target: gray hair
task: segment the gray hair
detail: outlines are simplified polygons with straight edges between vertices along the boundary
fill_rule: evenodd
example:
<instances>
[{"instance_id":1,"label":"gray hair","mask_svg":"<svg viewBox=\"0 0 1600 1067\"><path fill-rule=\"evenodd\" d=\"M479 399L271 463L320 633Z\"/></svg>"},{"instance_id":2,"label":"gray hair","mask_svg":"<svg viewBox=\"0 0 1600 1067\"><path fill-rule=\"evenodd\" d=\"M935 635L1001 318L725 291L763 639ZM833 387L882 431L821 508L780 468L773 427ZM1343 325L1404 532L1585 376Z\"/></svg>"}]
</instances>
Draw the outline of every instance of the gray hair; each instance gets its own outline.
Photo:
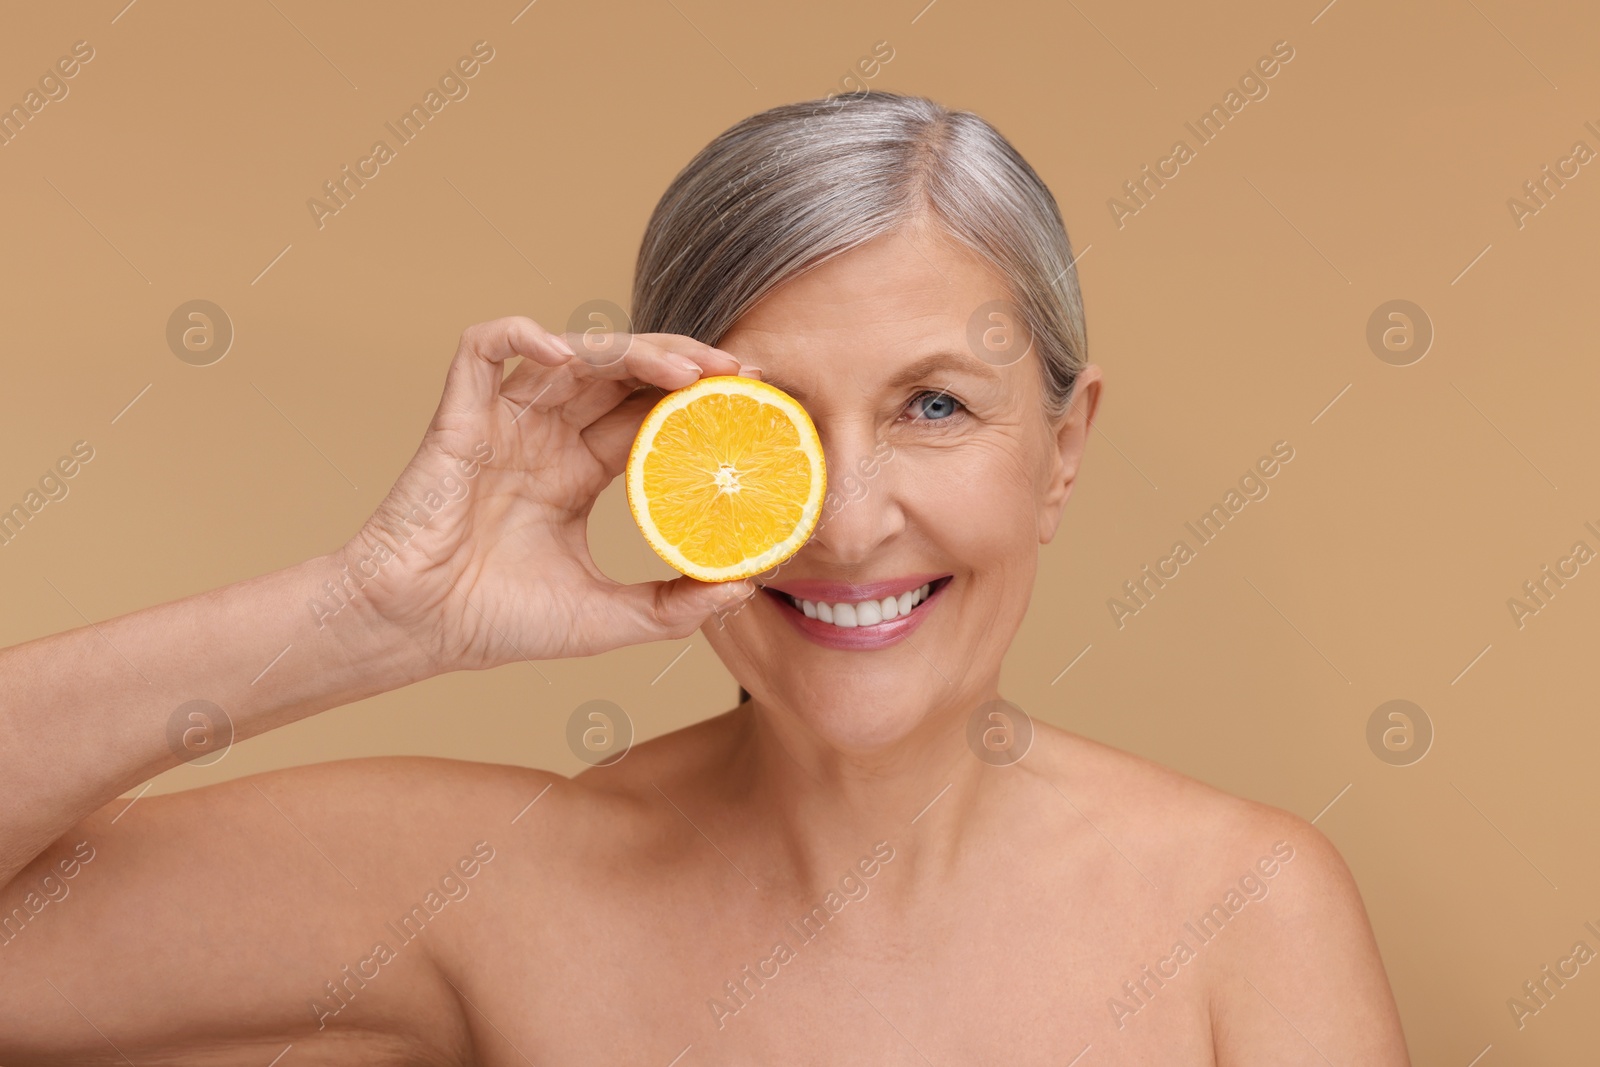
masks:
<instances>
[{"instance_id":1,"label":"gray hair","mask_svg":"<svg viewBox=\"0 0 1600 1067\"><path fill-rule=\"evenodd\" d=\"M948 109L929 99L880 91L865 91L776 107L744 119L715 138L676 176L657 204L642 239L633 286L633 330L682 334L715 345L739 318L784 281L929 212L947 233L978 254L1009 281L1010 293L1040 359L1048 415L1053 421L1065 412L1078 374L1088 361L1083 309L1071 245L1054 198L1036 172L991 124L971 112Z\"/></svg>"}]
</instances>

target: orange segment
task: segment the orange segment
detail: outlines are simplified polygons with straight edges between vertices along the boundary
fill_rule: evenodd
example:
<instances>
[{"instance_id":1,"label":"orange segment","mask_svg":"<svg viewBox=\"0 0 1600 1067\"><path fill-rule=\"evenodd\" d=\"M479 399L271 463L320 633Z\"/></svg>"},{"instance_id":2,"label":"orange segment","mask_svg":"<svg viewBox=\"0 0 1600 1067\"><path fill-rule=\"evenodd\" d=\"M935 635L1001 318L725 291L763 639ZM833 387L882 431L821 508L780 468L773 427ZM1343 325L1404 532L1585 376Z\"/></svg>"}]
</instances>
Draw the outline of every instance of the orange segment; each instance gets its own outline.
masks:
<instances>
[{"instance_id":1,"label":"orange segment","mask_svg":"<svg viewBox=\"0 0 1600 1067\"><path fill-rule=\"evenodd\" d=\"M629 507L651 547L677 571L707 582L735 580L764 572L796 553L810 536L820 516L827 483L821 441L809 416L791 396L758 380L734 376L712 376L665 396L645 419L631 450L626 472Z\"/></svg>"}]
</instances>

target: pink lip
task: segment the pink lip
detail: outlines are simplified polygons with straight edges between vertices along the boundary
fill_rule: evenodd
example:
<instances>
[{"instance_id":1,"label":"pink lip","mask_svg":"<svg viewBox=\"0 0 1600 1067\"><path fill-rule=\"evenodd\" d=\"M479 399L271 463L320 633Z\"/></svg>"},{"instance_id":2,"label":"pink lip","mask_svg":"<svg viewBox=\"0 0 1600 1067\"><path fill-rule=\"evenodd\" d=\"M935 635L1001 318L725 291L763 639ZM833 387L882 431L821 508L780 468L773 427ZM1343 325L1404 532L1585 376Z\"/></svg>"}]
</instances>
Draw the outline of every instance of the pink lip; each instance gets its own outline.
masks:
<instances>
[{"instance_id":1,"label":"pink lip","mask_svg":"<svg viewBox=\"0 0 1600 1067\"><path fill-rule=\"evenodd\" d=\"M862 601L871 599L881 600L889 596L897 596L945 576L946 572L931 572L867 583L855 583L800 579L766 584L766 588L773 589L804 600L829 603Z\"/></svg>"},{"instance_id":2,"label":"pink lip","mask_svg":"<svg viewBox=\"0 0 1600 1067\"><path fill-rule=\"evenodd\" d=\"M909 614L868 627L842 628L810 617L781 597L771 592L767 594L777 610L803 635L815 643L827 648L855 651L873 650L885 647L906 638L922 624L950 583L946 583L935 590ZM785 586L845 588L851 595L838 597L839 600L862 600L874 598L870 591L881 585L884 590L878 598L894 595L890 590L896 588L903 592L943 576L934 574L907 586L903 580L852 587L842 587L835 583L786 582ZM830 602L826 596L814 596L819 600ZM801 599L813 600L814 595L804 595Z\"/></svg>"}]
</instances>

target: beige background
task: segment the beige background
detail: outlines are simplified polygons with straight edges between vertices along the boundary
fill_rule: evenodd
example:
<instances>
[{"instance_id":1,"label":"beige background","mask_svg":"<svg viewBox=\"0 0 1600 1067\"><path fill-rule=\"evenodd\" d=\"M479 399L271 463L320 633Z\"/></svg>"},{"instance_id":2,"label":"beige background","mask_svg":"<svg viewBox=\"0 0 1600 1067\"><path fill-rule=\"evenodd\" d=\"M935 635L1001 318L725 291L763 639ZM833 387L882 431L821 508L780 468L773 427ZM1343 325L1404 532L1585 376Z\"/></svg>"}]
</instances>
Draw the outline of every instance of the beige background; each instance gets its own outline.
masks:
<instances>
[{"instance_id":1,"label":"beige background","mask_svg":"<svg viewBox=\"0 0 1600 1067\"><path fill-rule=\"evenodd\" d=\"M1338 844L1361 883L1418 1064L1562 1064L1593 1061L1600 1028L1600 965L1590 966L1519 1032L1505 1002L1600 920L1594 641L1600 625L1600 565L1589 565L1519 631L1506 600L1600 524L1593 303L1600 164L1587 166L1519 230L1505 202L1600 123L1599 14L1552 2L1227 4L912 2L755 5L703 0L335 8L298 0L230 4L113 0L7 16L0 42L0 101L19 99L74 41L89 40L97 55L0 155L6 241L0 299L7 341L0 422L0 505L9 506L81 438L97 455L0 555L0 643L13 643L241 579L335 548L359 526L414 449L463 326L515 311L557 326L585 299L626 300L636 242L656 196L698 147L736 119L772 104L827 94L882 40L895 54L870 82L979 111L1008 134L1056 192L1080 258L1093 358L1108 372L1103 416L1062 535L1046 551L1032 611L1006 665L1005 694L1034 715L1310 818ZM214 767L170 771L157 785L172 790L287 764L380 753L426 753L578 770L562 736L567 714L585 699L616 700L647 738L727 709L736 687L700 637L582 660L441 677L239 745ZM469 89L319 231L304 204L481 38L496 51ZM1280 439L1296 448L1293 463L1123 629L1105 603ZM1257 100L1119 230L1106 203L1281 39L1296 51ZM164 340L171 311L194 297L221 304L238 334L226 359L202 369L178 361ZM1373 309L1398 297L1420 304L1437 332L1427 357L1405 368L1381 363L1365 341ZM1397 768L1368 750L1365 723L1381 702L1416 701L1437 733L1423 761ZM617 485L594 515L596 558L624 581L669 575L636 535Z\"/></svg>"}]
</instances>

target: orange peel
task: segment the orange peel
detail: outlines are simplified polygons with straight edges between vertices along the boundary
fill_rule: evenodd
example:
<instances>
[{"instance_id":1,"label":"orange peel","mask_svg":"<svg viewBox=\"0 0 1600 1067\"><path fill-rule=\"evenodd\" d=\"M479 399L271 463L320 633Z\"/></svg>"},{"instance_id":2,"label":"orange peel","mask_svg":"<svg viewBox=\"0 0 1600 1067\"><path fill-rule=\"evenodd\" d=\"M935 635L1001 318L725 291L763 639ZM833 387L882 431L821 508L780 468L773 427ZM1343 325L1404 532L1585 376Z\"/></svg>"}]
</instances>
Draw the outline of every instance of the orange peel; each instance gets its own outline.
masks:
<instances>
[{"instance_id":1,"label":"orange peel","mask_svg":"<svg viewBox=\"0 0 1600 1067\"><path fill-rule=\"evenodd\" d=\"M733 581L766 572L794 555L810 537L819 520L826 491L826 469L820 437L806 410L784 391L753 378L712 375L664 396L645 418L631 448L625 473L629 508L651 548L674 569L704 582Z\"/></svg>"}]
</instances>

